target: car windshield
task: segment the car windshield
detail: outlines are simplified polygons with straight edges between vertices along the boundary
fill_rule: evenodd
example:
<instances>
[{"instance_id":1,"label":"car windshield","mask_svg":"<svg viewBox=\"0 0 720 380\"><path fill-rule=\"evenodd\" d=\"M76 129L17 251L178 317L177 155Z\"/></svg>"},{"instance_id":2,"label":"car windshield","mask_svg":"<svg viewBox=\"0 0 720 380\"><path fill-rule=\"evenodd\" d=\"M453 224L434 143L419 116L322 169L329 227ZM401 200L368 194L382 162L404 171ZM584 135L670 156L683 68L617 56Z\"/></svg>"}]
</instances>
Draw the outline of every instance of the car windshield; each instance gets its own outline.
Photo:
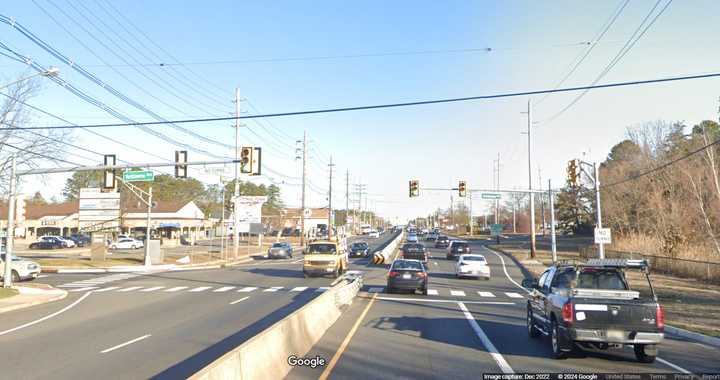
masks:
<instances>
[{"instance_id":1,"label":"car windshield","mask_svg":"<svg viewBox=\"0 0 720 380\"><path fill-rule=\"evenodd\" d=\"M462 248L463 249L468 247L468 244L466 243L462 243L457 242L453 243L453 249L458 249Z\"/></svg>"},{"instance_id":2,"label":"car windshield","mask_svg":"<svg viewBox=\"0 0 720 380\"><path fill-rule=\"evenodd\" d=\"M393 265L391 270L409 270L420 271L424 270L422 265L419 261L399 260L395 261Z\"/></svg>"},{"instance_id":3,"label":"car windshield","mask_svg":"<svg viewBox=\"0 0 720 380\"><path fill-rule=\"evenodd\" d=\"M353 249L363 249L368 246L367 245L363 243L354 243L352 246Z\"/></svg>"},{"instance_id":4,"label":"car windshield","mask_svg":"<svg viewBox=\"0 0 720 380\"><path fill-rule=\"evenodd\" d=\"M308 248L308 253L313 254L334 254L336 251L336 246L333 244L311 244Z\"/></svg>"},{"instance_id":5,"label":"car windshield","mask_svg":"<svg viewBox=\"0 0 720 380\"><path fill-rule=\"evenodd\" d=\"M285 244L283 243L274 243L272 246L272 248L284 248L285 246Z\"/></svg>"}]
</instances>

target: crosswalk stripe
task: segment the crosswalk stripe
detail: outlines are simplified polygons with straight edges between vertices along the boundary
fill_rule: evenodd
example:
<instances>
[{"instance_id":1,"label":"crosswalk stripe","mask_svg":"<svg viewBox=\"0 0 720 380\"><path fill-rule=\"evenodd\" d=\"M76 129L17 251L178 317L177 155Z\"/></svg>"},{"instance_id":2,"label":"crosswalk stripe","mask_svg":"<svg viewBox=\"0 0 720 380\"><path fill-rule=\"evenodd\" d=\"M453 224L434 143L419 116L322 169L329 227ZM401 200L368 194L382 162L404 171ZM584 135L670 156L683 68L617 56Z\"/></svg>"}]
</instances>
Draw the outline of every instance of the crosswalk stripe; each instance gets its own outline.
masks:
<instances>
[{"instance_id":1,"label":"crosswalk stripe","mask_svg":"<svg viewBox=\"0 0 720 380\"><path fill-rule=\"evenodd\" d=\"M185 286L180 286L171 288L165 290L165 292L175 292L183 289L187 289L189 287Z\"/></svg>"},{"instance_id":2,"label":"crosswalk stripe","mask_svg":"<svg viewBox=\"0 0 720 380\"><path fill-rule=\"evenodd\" d=\"M155 286L157 287L152 287L140 290L140 292L149 292L165 288L164 286Z\"/></svg>"},{"instance_id":3,"label":"crosswalk stripe","mask_svg":"<svg viewBox=\"0 0 720 380\"><path fill-rule=\"evenodd\" d=\"M495 297L495 295L493 293L489 292L478 291L477 293L482 297Z\"/></svg>"},{"instance_id":4,"label":"crosswalk stripe","mask_svg":"<svg viewBox=\"0 0 720 380\"><path fill-rule=\"evenodd\" d=\"M90 290L96 289L99 287L82 287L84 288L80 288L69 290L73 292L78 292Z\"/></svg>"},{"instance_id":5,"label":"crosswalk stripe","mask_svg":"<svg viewBox=\"0 0 720 380\"><path fill-rule=\"evenodd\" d=\"M105 288L94 291L94 293L110 291L113 290L121 288L119 287L109 287Z\"/></svg>"},{"instance_id":6,"label":"crosswalk stripe","mask_svg":"<svg viewBox=\"0 0 720 380\"><path fill-rule=\"evenodd\" d=\"M275 292L283 288L282 286L278 286L276 287L272 287L264 290L263 292Z\"/></svg>"},{"instance_id":7,"label":"crosswalk stripe","mask_svg":"<svg viewBox=\"0 0 720 380\"><path fill-rule=\"evenodd\" d=\"M369 294L370 293L377 293L382 292L384 288L382 287L372 287L368 289Z\"/></svg>"},{"instance_id":8,"label":"crosswalk stripe","mask_svg":"<svg viewBox=\"0 0 720 380\"><path fill-rule=\"evenodd\" d=\"M511 292L507 292L505 293L508 297L513 298L523 298L523 296L517 293Z\"/></svg>"},{"instance_id":9,"label":"crosswalk stripe","mask_svg":"<svg viewBox=\"0 0 720 380\"><path fill-rule=\"evenodd\" d=\"M291 290L293 292L300 292L304 291L308 289L308 287L296 287Z\"/></svg>"},{"instance_id":10,"label":"crosswalk stripe","mask_svg":"<svg viewBox=\"0 0 720 380\"><path fill-rule=\"evenodd\" d=\"M259 288L255 287L245 287L240 289L239 288L238 292L245 292L245 293L254 291L255 290Z\"/></svg>"},{"instance_id":11,"label":"crosswalk stripe","mask_svg":"<svg viewBox=\"0 0 720 380\"><path fill-rule=\"evenodd\" d=\"M86 285L84 284L76 284L71 283L67 284L59 285L59 287L69 288L76 287L86 287Z\"/></svg>"},{"instance_id":12,"label":"crosswalk stripe","mask_svg":"<svg viewBox=\"0 0 720 380\"><path fill-rule=\"evenodd\" d=\"M224 287L223 287L213 290L213 292L225 292L235 288L234 286L226 286Z\"/></svg>"},{"instance_id":13,"label":"crosswalk stripe","mask_svg":"<svg viewBox=\"0 0 720 380\"><path fill-rule=\"evenodd\" d=\"M135 286L133 287L124 288L119 290L117 291L119 292L128 292L143 288L141 287L143 286Z\"/></svg>"},{"instance_id":14,"label":"crosswalk stripe","mask_svg":"<svg viewBox=\"0 0 720 380\"><path fill-rule=\"evenodd\" d=\"M438 295L438 290L434 289L428 289L427 294L430 295Z\"/></svg>"},{"instance_id":15,"label":"crosswalk stripe","mask_svg":"<svg viewBox=\"0 0 720 380\"><path fill-rule=\"evenodd\" d=\"M464 291L458 290L451 290L450 292L452 296L464 296L466 295Z\"/></svg>"},{"instance_id":16,"label":"crosswalk stripe","mask_svg":"<svg viewBox=\"0 0 720 380\"><path fill-rule=\"evenodd\" d=\"M189 292L201 292L212 288L210 286L206 286L204 287L199 287L189 290Z\"/></svg>"}]
</instances>

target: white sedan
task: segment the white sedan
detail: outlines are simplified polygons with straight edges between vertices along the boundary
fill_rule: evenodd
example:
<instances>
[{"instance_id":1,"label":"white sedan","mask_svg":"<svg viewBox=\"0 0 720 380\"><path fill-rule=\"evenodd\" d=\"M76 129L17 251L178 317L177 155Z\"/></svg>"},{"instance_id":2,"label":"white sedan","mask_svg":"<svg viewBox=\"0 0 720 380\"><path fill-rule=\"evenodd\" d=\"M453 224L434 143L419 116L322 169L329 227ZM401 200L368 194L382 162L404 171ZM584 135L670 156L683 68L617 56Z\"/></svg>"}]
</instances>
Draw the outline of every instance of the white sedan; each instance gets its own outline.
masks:
<instances>
[{"instance_id":1,"label":"white sedan","mask_svg":"<svg viewBox=\"0 0 720 380\"><path fill-rule=\"evenodd\" d=\"M489 280L491 275L489 266L484 256L477 254L464 254L459 257L456 266L456 274L458 278L469 277L484 278L485 280Z\"/></svg>"},{"instance_id":2,"label":"white sedan","mask_svg":"<svg viewBox=\"0 0 720 380\"><path fill-rule=\"evenodd\" d=\"M138 240L131 238L121 238L115 242L110 245L110 249L136 249L144 247L143 241Z\"/></svg>"},{"instance_id":3,"label":"white sedan","mask_svg":"<svg viewBox=\"0 0 720 380\"><path fill-rule=\"evenodd\" d=\"M368 235L371 238L379 238L380 235L378 231L374 230L371 230Z\"/></svg>"}]
</instances>

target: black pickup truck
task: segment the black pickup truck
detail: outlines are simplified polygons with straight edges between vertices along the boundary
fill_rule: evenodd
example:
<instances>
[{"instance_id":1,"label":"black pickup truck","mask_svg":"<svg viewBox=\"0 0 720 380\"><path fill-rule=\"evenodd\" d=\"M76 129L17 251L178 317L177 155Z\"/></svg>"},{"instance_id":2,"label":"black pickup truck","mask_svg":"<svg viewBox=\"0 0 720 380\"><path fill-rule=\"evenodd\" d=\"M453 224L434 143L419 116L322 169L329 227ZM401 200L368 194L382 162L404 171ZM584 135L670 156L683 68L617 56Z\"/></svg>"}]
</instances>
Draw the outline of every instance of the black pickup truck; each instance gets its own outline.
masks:
<instances>
[{"instance_id":1,"label":"black pickup truck","mask_svg":"<svg viewBox=\"0 0 720 380\"><path fill-rule=\"evenodd\" d=\"M426 249L424 245L420 243L406 243L401 247L402 259L410 259L419 260L424 263L427 263L427 253Z\"/></svg>"},{"instance_id":2,"label":"black pickup truck","mask_svg":"<svg viewBox=\"0 0 720 380\"><path fill-rule=\"evenodd\" d=\"M647 261L643 260L605 259L593 259L584 264L574 265L555 265L548 268L538 279L523 279L523 286L532 290L527 305L527 328L530 338L537 338L541 334L549 336L553 356L558 359L564 358L567 354L577 348L606 349L632 345L638 362L652 363L658 354L657 345L664 339L664 309L658 302L650 280ZM625 275L627 269L635 269L642 272L648 284L648 289L632 290Z\"/></svg>"}]
</instances>

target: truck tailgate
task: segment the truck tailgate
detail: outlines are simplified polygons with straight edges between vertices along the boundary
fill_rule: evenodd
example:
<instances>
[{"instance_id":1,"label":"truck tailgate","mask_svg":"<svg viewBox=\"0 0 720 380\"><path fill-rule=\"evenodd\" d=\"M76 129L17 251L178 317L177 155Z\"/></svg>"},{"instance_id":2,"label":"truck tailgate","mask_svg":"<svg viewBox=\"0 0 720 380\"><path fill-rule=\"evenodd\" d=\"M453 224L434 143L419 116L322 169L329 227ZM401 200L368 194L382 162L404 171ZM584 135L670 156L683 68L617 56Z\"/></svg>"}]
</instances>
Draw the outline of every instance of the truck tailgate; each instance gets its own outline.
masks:
<instances>
[{"instance_id":1,"label":"truck tailgate","mask_svg":"<svg viewBox=\"0 0 720 380\"><path fill-rule=\"evenodd\" d=\"M587 329L616 330L646 332L657 332L656 320L656 310L657 304L651 300L635 299L613 299L591 298L573 298L573 306L574 310L573 323L574 328Z\"/></svg>"}]
</instances>

